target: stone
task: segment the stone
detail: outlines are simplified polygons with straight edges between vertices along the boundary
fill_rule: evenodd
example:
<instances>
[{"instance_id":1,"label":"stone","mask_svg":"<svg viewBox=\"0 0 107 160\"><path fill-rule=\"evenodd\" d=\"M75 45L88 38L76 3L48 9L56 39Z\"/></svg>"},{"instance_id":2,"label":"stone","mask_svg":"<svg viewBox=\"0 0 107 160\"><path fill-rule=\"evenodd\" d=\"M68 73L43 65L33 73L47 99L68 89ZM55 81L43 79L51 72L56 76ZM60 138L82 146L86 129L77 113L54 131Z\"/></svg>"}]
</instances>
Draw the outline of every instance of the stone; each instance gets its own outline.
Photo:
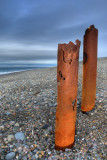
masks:
<instances>
[{"instance_id":1,"label":"stone","mask_svg":"<svg viewBox=\"0 0 107 160\"><path fill-rule=\"evenodd\" d=\"M23 132L18 132L15 134L15 138L18 140L19 140L23 141L25 138L25 136Z\"/></svg>"},{"instance_id":2,"label":"stone","mask_svg":"<svg viewBox=\"0 0 107 160\"><path fill-rule=\"evenodd\" d=\"M15 123L15 121L10 121L10 125L14 125Z\"/></svg>"},{"instance_id":3,"label":"stone","mask_svg":"<svg viewBox=\"0 0 107 160\"><path fill-rule=\"evenodd\" d=\"M15 158L15 153L13 152L11 152L7 154L5 158L7 160L13 160L11 159Z\"/></svg>"},{"instance_id":4,"label":"stone","mask_svg":"<svg viewBox=\"0 0 107 160\"><path fill-rule=\"evenodd\" d=\"M52 106L55 107L57 106L57 103L56 103Z\"/></svg>"},{"instance_id":5,"label":"stone","mask_svg":"<svg viewBox=\"0 0 107 160\"><path fill-rule=\"evenodd\" d=\"M7 112L4 114L9 115L11 114L11 112Z\"/></svg>"},{"instance_id":6,"label":"stone","mask_svg":"<svg viewBox=\"0 0 107 160\"><path fill-rule=\"evenodd\" d=\"M77 100L77 105L80 105L81 103L81 102Z\"/></svg>"},{"instance_id":7,"label":"stone","mask_svg":"<svg viewBox=\"0 0 107 160\"><path fill-rule=\"evenodd\" d=\"M18 127L19 127L19 123L16 123L15 126Z\"/></svg>"},{"instance_id":8,"label":"stone","mask_svg":"<svg viewBox=\"0 0 107 160\"><path fill-rule=\"evenodd\" d=\"M23 160L27 160L27 156L23 156Z\"/></svg>"},{"instance_id":9,"label":"stone","mask_svg":"<svg viewBox=\"0 0 107 160\"><path fill-rule=\"evenodd\" d=\"M47 124L43 126L42 129L46 129L50 126L48 125Z\"/></svg>"},{"instance_id":10,"label":"stone","mask_svg":"<svg viewBox=\"0 0 107 160\"><path fill-rule=\"evenodd\" d=\"M99 109L103 107L102 106L98 106Z\"/></svg>"},{"instance_id":11,"label":"stone","mask_svg":"<svg viewBox=\"0 0 107 160\"><path fill-rule=\"evenodd\" d=\"M7 139L9 143L10 142L12 141L13 138L14 140L14 136L12 135L8 135Z\"/></svg>"}]
</instances>

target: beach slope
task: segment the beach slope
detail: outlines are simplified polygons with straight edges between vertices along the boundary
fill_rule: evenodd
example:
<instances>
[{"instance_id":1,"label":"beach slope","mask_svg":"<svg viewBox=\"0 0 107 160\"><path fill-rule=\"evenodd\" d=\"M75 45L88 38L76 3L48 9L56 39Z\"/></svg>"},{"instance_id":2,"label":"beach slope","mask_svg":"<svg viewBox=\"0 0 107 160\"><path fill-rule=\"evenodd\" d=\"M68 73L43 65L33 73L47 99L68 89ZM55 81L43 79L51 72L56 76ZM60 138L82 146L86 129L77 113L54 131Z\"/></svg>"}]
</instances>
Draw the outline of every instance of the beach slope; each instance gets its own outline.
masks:
<instances>
[{"instance_id":1,"label":"beach slope","mask_svg":"<svg viewBox=\"0 0 107 160\"><path fill-rule=\"evenodd\" d=\"M82 82L82 62L80 62L79 67L78 93L77 110L76 130L75 137L75 143L72 149L68 149L64 152L54 150L55 136L55 117L57 102L57 71L56 67L52 68L32 70L33 71L26 71L5 75L0 75L0 138L0 159L3 160L11 155L11 159L32 159L44 159L46 158L50 160L53 158L54 160L59 159L81 159L83 156L83 159L93 158L98 159L106 159L106 151L105 144L107 144L106 139L106 121L107 95L107 57L98 59L97 72L97 82L96 101L96 105L93 110L85 114L81 113L81 104Z\"/></svg>"}]
</instances>

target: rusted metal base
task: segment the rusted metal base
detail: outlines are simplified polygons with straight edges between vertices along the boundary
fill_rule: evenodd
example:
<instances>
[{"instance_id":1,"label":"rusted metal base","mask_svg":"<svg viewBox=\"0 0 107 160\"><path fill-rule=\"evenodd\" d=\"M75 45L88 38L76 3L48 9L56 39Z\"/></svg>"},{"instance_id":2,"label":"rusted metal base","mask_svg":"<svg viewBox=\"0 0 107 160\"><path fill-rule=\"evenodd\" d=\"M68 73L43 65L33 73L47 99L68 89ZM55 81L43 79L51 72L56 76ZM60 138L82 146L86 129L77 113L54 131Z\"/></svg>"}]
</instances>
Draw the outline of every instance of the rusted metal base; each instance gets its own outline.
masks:
<instances>
[{"instance_id":1,"label":"rusted metal base","mask_svg":"<svg viewBox=\"0 0 107 160\"><path fill-rule=\"evenodd\" d=\"M65 151L66 148L71 149L73 147L74 143L71 144L67 146L62 147L55 144L55 148L56 150L60 150Z\"/></svg>"},{"instance_id":2,"label":"rusted metal base","mask_svg":"<svg viewBox=\"0 0 107 160\"><path fill-rule=\"evenodd\" d=\"M82 112L88 112L93 110L95 105L95 102L92 106L91 104L91 107L86 106L88 107L87 108L83 106L81 106L82 110Z\"/></svg>"}]
</instances>

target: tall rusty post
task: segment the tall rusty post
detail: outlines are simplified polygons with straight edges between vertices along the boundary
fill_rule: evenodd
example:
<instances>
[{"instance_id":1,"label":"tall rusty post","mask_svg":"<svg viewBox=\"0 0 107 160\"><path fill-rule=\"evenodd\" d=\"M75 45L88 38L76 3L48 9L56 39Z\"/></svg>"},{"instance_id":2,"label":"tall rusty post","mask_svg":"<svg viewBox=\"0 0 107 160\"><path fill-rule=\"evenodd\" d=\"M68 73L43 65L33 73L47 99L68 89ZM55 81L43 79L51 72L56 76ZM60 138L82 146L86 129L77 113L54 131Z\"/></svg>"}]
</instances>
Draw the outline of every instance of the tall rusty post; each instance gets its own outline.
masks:
<instances>
[{"instance_id":1,"label":"tall rusty post","mask_svg":"<svg viewBox=\"0 0 107 160\"><path fill-rule=\"evenodd\" d=\"M95 25L91 25L86 31L84 36L84 40L83 44L84 42L83 57L83 74L82 91L82 98L81 109L84 113L85 112L89 111L93 109L95 105L96 91L96 84L97 68L97 52L98 30L93 26Z\"/></svg>"},{"instance_id":2,"label":"tall rusty post","mask_svg":"<svg viewBox=\"0 0 107 160\"><path fill-rule=\"evenodd\" d=\"M75 134L76 113L77 99L78 78L78 73L79 59L79 55L80 41L78 40L76 40L76 45L70 41L69 44L59 44L58 47L58 56L57 61L58 59L57 72L57 92L58 90L57 103L58 103L56 113L55 135L55 149L58 150L65 150L65 148L71 148L74 142Z\"/></svg>"}]
</instances>

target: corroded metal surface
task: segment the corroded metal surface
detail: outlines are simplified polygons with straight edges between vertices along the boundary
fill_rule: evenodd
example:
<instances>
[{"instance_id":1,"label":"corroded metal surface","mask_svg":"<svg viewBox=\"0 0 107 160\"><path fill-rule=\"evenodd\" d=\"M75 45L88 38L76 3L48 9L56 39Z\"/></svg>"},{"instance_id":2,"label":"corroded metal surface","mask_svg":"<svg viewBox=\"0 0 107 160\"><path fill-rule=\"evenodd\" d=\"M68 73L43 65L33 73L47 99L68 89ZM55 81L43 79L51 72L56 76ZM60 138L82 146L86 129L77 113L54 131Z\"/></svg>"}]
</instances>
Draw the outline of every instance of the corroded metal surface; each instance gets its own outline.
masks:
<instances>
[{"instance_id":1,"label":"corroded metal surface","mask_svg":"<svg viewBox=\"0 0 107 160\"><path fill-rule=\"evenodd\" d=\"M92 110L95 105L96 91L96 83L97 67L97 46L98 34L98 30L93 26L95 25L91 25L86 31L84 37L84 43L83 60L83 75L82 92L82 99L81 108L83 112L89 111Z\"/></svg>"},{"instance_id":2,"label":"corroded metal surface","mask_svg":"<svg viewBox=\"0 0 107 160\"><path fill-rule=\"evenodd\" d=\"M63 149L61 150L65 150L65 148L71 148L74 142L75 132L76 113L77 99L78 78L78 71L79 59L79 55L80 41L78 40L76 40L76 45L70 41L69 44L59 44L58 47L58 56L57 61L58 59L57 72L57 88L58 92L57 103L58 103L56 113L56 117L55 136L55 148L58 150Z\"/></svg>"}]
</instances>

